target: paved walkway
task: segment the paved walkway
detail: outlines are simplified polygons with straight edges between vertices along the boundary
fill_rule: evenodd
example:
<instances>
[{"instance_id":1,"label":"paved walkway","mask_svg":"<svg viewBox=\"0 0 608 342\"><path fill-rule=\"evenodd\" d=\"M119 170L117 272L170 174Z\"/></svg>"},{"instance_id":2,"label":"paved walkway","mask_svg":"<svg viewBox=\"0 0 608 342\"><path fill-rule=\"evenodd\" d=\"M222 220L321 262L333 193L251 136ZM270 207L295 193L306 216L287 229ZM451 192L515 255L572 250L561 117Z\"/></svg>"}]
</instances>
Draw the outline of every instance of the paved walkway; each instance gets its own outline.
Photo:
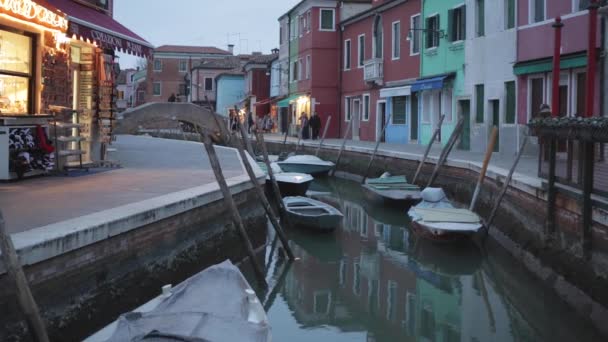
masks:
<instances>
[{"instance_id":1,"label":"paved walkway","mask_svg":"<svg viewBox=\"0 0 608 342\"><path fill-rule=\"evenodd\" d=\"M215 178L209 164L203 145L199 143L170 140L139 136L119 136L113 147L118 148L111 158L121 162L122 169L95 169L88 173L78 170L70 171L70 176L50 176L9 183L0 183L0 207L4 214L9 232L16 233L109 209L157 197L214 182ZM226 178L238 176L244 173L236 151L224 149L217 149Z\"/></svg>"},{"instance_id":2,"label":"paved walkway","mask_svg":"<svg viewBox=\"0 0 608 342\"><path fill-rule=\"evenodd\" d=\"M413 159L421 159L426 149L427 145L408 144L380 143L379 152L403 154ZM537 176L538 170L538 157L523 155L516 170L516 175L526 177L540 181ZM454 148L448 158L448 162L469 162L482 164L485 154L466 151L462 151ZM497 153L492 156L490 164L497 172L506 174L512 166L515 156L513 155L502 155ZM352 149L363 150L373 154L376 142L347 140L346 149ZM326 139L323 146L339 149L342 144L343 140L335 139ZM438 159L442 149L438 144L433 146L429 155L431 161ZM276 134L270 134L265 136L266 140L276 142L278 141L283 142L284 137ZM319 141L308 140L300 142L307 146L319 146ZM298 138L288 137L288 142L293 144L297 143Z\"/></svg>"}]
</instances>

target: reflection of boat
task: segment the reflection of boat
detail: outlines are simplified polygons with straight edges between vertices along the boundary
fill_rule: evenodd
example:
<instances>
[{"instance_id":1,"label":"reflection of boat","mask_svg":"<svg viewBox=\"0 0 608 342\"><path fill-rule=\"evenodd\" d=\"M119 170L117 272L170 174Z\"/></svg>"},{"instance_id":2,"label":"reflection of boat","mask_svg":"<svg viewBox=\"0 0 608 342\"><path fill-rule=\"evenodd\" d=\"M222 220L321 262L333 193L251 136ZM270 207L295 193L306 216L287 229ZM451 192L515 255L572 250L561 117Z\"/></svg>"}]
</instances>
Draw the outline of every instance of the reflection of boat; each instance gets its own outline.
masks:
<instances>
[{"instance_id":1,"label":"reflection of boat","mask_svg":"<svg viewBox=\"0 0 608 342\"><path fill-rule=\"evenodd\" d=\"M298 155L287 158L283 161L277 162L283 171L288 172L293 172L304 173L309 174L315 176L323 176L327 174L335 165L334 163L329 161L325 161L315 156L309 155Z\"/></svg>"},{"instance_id":2,"label":"reflection of boat","mask_svg":"<svg viewBox=\"0 0 608 342\"><path fill-rule=\"evenodd\" d=\"M276 163L270 163L282 196L304 196L310 185L314 179L311 175L307 174L290 172L283 172ZM267 168L265 163L258 162L258 164L263 171L268 174ZM269 176L268 175L266 178L266 185L271 191L272 187Z\"/></svg>"},{"instance_id":3,"label":"reflection of boat","mask_svg":"<svg viewBox=\"0 0 608 342\"><path fill-rule=\"evenodd\" d=\"M455 208L446 197L445 194L441 188L427 188L422 193L423 202L410 209L408 213L412 220L412 227L414 232L423 237L436 241L451 241L468 237L478 231L483 227L480 217L469 210Z\"/></svg>"},{"instance_id":4,"label":"reflection of boat","mask_svg":"<svg viewBox=\"0 0 608 342\"><path fill-rule=\"evenodd\" d=\"M371 200L397 204L402 204L420 201L420 189L418 186L408 183L405 176L392 176L386 173L379 178L368 179L362 187L367 198Z\"/></svg>"},{"instance_id":5,"label":"reflection of boat","mask_svg":"<svg viewBox=\"0 0 608 342\"><path fill-rule=\"evenodd\" d=\"M306 231L299 229L294 229L288 231L289 238L305 251L309 255L317 259L321 262L335 262L340 260L343 256L342 247L334 234L325 235L321 238L316 234L310 234Z\"/></svg>"},{"instance_id":6,"label":"reflection of boat","mask_svg":"<svg viewBox=\"0 0 608 342\"><path fill-rule=\"evenodd\" d=\"M338 226L342 220L343 216L341 212L335 208L325 203L312 199L304 197L286 197L283 199L291 222L297 225L325 231L332 230Z\"/></svg>"},{"instance_id":7,"label":"reflection of boat","mask_svg":"<svg viewBox=\"0 0 608 342\"><path fill-rule=\"evenodd\" d=\"M425 239L419 239L418 241L412 242L415 248L410 249L413 257L425 268L431 270L436 273L449 276L472 275L480 269L483 260L479 247L471 240L467 240L460 244L439 245Z\"/></svg>"},{"instance_id":8,"label":"reflection of boat","mask_svg":"<svg viewBox=\"0 0 608 342\"><path fill-rule=\"evenodd\" d=\"M141 307L136 311L121 316L118 320L86 340L87 342L102 341L139 341L143 340L170 341L271 341L270 327L265 312L255 294L238 268L228 261L219 264L210 267L188 279L171 290Z\"/></svg>"}]
</instances>

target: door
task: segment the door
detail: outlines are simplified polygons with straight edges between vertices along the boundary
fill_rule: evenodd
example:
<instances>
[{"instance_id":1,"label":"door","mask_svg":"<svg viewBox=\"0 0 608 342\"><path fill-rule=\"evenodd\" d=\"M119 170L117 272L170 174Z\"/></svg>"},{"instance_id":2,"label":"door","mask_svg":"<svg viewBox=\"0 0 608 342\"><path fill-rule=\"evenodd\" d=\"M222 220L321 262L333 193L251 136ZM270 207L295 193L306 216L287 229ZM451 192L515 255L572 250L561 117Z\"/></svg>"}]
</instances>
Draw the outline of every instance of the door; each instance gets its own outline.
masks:
<instances>
[{"instance_id":1,"label":"door","mask_svg":"<svg viewBox=\"0 0 608 342\"><path fill-rule=\"evenodd\" d=\"M287 107L280 107L281 130L281 131L283 134L287 132L289 128L289 124L288 109Z\"/></svg>"},{"instance_id":2,"label":"door","mask_svg":"<svg viewBox=\"0 0 608 342\"><path fill-rule=\"evenodd\" d=\"M410 139L413 143L418 141L419 116L418 118L418 97L417 93L413 93L410 97L411 99L410 132Z\"/></svg>"},{"instance_id":3,"label":"door","mask_svg":"<svg viewBox=\"0 0 608 342\"><path fill-rule=\"evenodd\" d=\"M353 99L353 112L351 120L352 119L353 120L352 125L352 139L355 140L360 140L360 124L361 104L360 106L361 101L359 99L355 99L354 101Z\"/></svg>"},{"instance_id":4,"label":"door","mask_svg":"<svg viewBox=\"0 0 608 342\"><path fill-rule=\"evenodd\" d=\"M464 150L470 150L470 100L461 100L457 103L459 103L459 108L460 114L464 119L464 124L460 142L459 149Z\"/></svg>"},{"instance_id":5,"label":"door","mask_svg":"<svg viewBox=\"0 0 608 342\"><path fill-rule=\"evenodd\" d=\"M384 129L384 128L386 121L386 103L383 101L377 103L376 132L376 141L385 142L386 140L386 133Z\"/></svg>"},{"instance_id":6,"label":"door","mask_svg":"<svg viewBox=\"0 0 608 342\"><path fill-rule=\"evenodd\" d=\"M498 128L496 129L500 130L500 115L499 110L500 106L499 104L499 100L490 100L490 107L492 110L492 126ZM498 131L497 139L494 148L494 152L499 152L500 135L500 131ZM491 135L491 131L490 129L490 133Z\"/></svg>"}]
</instances>

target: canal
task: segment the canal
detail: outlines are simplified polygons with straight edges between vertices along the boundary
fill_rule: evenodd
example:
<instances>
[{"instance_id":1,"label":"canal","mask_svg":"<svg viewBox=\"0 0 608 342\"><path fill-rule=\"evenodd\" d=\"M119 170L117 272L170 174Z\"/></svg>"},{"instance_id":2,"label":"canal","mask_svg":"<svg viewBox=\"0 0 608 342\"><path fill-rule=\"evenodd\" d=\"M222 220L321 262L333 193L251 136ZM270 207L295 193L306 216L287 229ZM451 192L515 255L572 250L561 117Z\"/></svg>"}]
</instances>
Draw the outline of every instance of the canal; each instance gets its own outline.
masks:
<instances>
[{"instance_id":1,"label":"canal","mask_svg":"<svg viewBox=\"0 0 608 342\"><path fill-rule=\"evenodd\" d=\"M339 208L345 215L342 226L331 234L323 234L297 229L288 231L294 252L300 260L289 265L270 229L264 257L271 290L259 294L267 309L275 341L471 341L599 341L604 340L590 323L578 317L548 288L531 275L492 239L456 245L436 244L417 239L410 231L405 208L391 208L367 202L357 182L338 179L326 179L315 182L311 188L316 197Z\"/></svg>"}]
</instances>

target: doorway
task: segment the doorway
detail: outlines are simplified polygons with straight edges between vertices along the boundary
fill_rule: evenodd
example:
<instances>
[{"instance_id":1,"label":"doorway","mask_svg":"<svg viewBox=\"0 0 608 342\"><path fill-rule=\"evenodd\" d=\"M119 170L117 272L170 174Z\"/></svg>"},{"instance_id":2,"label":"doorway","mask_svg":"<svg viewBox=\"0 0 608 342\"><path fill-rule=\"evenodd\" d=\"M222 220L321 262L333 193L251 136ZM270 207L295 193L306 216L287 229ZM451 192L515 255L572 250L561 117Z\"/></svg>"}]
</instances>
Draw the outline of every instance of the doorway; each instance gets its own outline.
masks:
<instances>
[{"instance_id":1,"label":"doorway","mask_svg":"<svg viewBox=\"0 0 608 342\"><path fill-rule=\"evenodd\" d=\"M386 142L386 132L384 129L386 122L386 101L377 101L376 120L376 141Z\"/></svg>"},{"instance_id":2,"label":"doorway","mask_svg":"<svg viewBox=\"0 0 608 342\"><path fill-rule=\"evenodd\" d=\"M360 120L361 104L360 106L361 100L359 99L354 99L353 102L353 112L351 120L352 119L353 120L352 125L352 139L355 140L360 140Z\"/></svg>"},{"instance_id":3,"label":"doorway","mask_svg":"<svg viewBox=\"0 0 608 342\"><path fill-rule=\"evenodd\" d=\"M459 146L459 149L469 151L470 149L470 100L458 100L459 107L459 111L464 120L464 124Z\"/></svg>"},{"instance_id":4,"label":"doorway","mask_svg":"<svg viewBox=\"0 0 608 342\"><path fill-rule=\"evenodd\" d=\"M490 107L492 111L492 120L490 128L495 127L496 127L498 131L496 143L495 143L493 152L499 152L500 138L500 104L499 100L495 99L496 100L490 100ZM490 130L490 134L491 132L493 130Z\"/></svg>"},{"instance_id":5,"label":"doorway","mask_svg":"<svg viewBox=\"0 0 608 342\"><path fill-rule=\"evenodd\" d=\"M280 115L281 129L281 133L286 134L284 133L288 132L289 127L289 123L288 108L286 107L280 107Z\"/></svg>"},{"instance_id":6,"label":"doorway","mask_svg":"<svg viewBox=\"0 0 608 342\"><path fill-rule=\"evenodd\" d=\"M417 93L413 93L410 97L411 101L410 130L410 140L413 142L417 142L418 140L419 119L418 114L418 95Z\"/></svg>"}]
</instances>

